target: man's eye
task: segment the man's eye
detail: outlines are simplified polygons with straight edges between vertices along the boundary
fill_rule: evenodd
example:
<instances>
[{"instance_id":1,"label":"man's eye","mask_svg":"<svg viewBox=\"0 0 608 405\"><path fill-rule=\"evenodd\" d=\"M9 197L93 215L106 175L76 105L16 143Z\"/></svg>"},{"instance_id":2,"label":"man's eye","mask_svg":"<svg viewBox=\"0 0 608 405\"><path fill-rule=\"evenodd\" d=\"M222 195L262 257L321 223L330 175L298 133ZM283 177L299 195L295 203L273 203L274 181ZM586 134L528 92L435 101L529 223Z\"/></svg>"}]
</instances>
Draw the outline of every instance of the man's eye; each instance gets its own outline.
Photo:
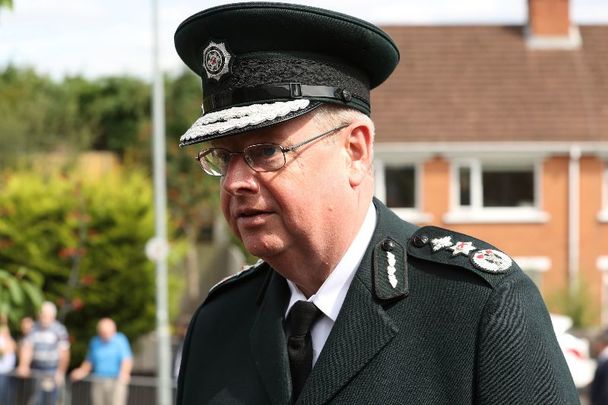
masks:
<instances>
[{"instance_id":1,"label":"man's eye","mask_svg":"<svg viewBox=\"0 0 608 405\"><path fill-rule=\"evenodd\" d=\"M249 156L253 159L258 159L260 158L265 159L270 158L276 155L278 151L278 146L267 144L269 145L256 145L250 148L248 152L249 152Z\"/></svg>"},{"instance_id":2,"label":"man's eye","mask_svg":"<svg viewBox=\"0 0 608 405\"><path fill-rule=\"evenodd\" d=\"M277 152L277 147L273 145L264 145L261 149L261 155L265 157L270 157L274 156Z\"/></svg>"},{"instance_id":3,"label":"man's eye","mask_svg":"<svg viewBox=\"0 0 608 405\"><path fill-rule=\"evenodd\" d=\"M214 151L214 157L216 161L226 163L230 160L230 155L231 154L224 150L218 150Z\"/></svg>"}]
</instances>

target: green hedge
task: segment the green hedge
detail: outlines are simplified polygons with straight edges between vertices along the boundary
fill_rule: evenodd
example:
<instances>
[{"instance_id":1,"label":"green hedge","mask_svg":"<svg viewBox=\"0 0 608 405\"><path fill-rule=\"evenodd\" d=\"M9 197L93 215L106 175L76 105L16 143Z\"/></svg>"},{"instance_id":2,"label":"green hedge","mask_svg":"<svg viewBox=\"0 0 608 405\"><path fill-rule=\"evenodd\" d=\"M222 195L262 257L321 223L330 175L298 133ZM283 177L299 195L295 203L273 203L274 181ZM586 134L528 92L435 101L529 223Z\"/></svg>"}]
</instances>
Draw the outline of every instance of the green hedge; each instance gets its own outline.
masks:
<instances>
[{"instance_id":1,"label":"green hedge","mask_svg":"<svg viewBox=\"0 0 608 405\"><path fill-rule=\"evenodd\" d=\"M88 179L79 173L61 174L40 174L25 172L4 175L0 182L0 268L16 276L22 269L41 274L44 297L57 303L73 341L73 362L81 361L90 338L95 332L95 326L100 317L109 316L115 319L119 328L133 341L154 328L154 265L145 257L144 245L154 232L152 194L149 178L136 171L112 173L97 180ZM27 306L18 315L32 310Z\"/></svg>"}]
</instances>

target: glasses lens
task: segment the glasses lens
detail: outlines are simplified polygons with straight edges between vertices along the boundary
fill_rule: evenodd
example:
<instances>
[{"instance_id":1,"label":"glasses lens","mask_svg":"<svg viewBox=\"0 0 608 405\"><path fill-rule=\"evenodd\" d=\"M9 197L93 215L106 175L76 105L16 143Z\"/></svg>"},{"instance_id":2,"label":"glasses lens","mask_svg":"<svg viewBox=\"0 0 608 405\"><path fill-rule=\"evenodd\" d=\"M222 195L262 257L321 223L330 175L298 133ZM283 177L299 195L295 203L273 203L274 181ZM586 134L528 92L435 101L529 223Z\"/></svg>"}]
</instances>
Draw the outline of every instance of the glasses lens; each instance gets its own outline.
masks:
<instances>
[{"instance_id":1,"label":"glasses lens","mask_svg":"<svg viewBox=\"0 0 608 405\"><path fill-rule=\"evenodd\" d=\"M279 169L285 165L285 157L279 145L273 144L254 144L256 145L251 145L244 149L244 154L245 158L250 167L256 171L274 171Z\"/></svg>"},{"instance_id":2,"label":"glasses lens","mask_svg":"<svg viewBox=\"0 0 608 405\"><path fill-rule=\"evenodd\" d=\"M204 171L208 174L214 176L223 176L230 161L231 154L228 150L222 149L209 149L200 153L198 159Z\"/></svg>"}]
</instances>

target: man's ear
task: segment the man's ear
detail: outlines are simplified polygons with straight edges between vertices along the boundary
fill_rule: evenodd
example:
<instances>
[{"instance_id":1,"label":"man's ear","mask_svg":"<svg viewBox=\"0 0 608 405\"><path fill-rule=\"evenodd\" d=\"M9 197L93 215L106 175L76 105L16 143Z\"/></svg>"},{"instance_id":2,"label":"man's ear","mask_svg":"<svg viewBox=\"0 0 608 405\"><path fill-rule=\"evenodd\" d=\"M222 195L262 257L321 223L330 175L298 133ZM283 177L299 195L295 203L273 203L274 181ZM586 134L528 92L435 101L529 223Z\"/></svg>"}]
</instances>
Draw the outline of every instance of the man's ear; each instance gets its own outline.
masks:
<instances>
[{"instance_id":1,"label":"man's ear","mask_svg":"<svg viewBox=\"0 0 608 405\"><path fill-rule=\"evenodd\" d=\"M356 187L360 185L367 175L369 177L372 164L373 155L373 136L371 128L366 123L354 123L352 128L349 128L350 132L345 141L345 146L349 159L349 179L351 187Z\"/></svg>"}]
</instances>

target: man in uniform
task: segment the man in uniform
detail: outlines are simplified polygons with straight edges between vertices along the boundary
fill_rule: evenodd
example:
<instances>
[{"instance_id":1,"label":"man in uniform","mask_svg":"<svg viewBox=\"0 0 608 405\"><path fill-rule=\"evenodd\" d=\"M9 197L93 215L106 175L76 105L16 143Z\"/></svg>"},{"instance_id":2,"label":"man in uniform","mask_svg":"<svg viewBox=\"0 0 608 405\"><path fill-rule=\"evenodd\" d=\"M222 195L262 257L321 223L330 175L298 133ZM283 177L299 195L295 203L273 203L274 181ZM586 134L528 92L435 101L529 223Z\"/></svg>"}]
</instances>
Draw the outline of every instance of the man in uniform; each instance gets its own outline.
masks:
<instances>
[{"instance_id":1,"label":"man in uniform","mask_svg":"<svg viewBox=\"0 0 608 405\"><path fill-rule=\"evenodd\" d=\"M222 211L229 225L248 250L262 261L214 287L192 318L184 346L177 393L177 404L570 404L578 403L577 394L556 340L546 308L536 287L507 255L482 240L435 227L420 228L402 221L373 196L372 164L374 128L370 115L369 90L381 84L398 64L399 52L390 37L374 25L342 14L304 6L272 3L241 3L207 9L183 21L175 35L176 48L183 61L203 79L203 114L181 138L181 146L198 144L198 160L206 174L220 176Z\"/></svg>"}]
</instances>

